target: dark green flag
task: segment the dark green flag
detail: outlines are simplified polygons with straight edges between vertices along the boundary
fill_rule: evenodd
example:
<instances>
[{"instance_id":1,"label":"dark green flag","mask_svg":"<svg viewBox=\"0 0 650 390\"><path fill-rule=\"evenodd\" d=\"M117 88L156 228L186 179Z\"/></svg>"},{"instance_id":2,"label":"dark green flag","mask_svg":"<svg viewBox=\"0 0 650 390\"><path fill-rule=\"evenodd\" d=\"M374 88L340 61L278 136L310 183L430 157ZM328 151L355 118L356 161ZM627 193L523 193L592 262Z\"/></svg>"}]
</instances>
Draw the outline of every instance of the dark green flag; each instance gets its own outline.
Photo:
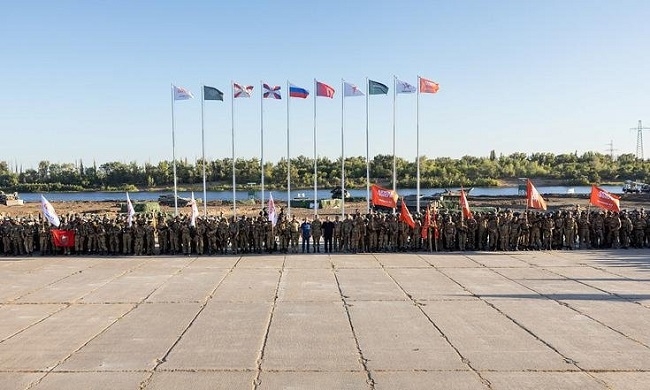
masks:
<instances>
[{"instance_id":1,"label":"dark green flag","mask_svg":"<svg viewBox=\"0 0 650 390\"><path fill-rule=\"evenodd\" d=\"M216 100L223 101L224 97L223 92L222 92L216 88L208 86L204 86L204 100Z\"/></svg>"},{"instance_id":2,"label":"dark green flag","mask_svg":"<svg viewBox=\"0 0 650 390\"><path fill-rule=\"evenodd\" d=\"M368 93L371 95L383 94L387 94L389 89L387 85L372 80L368 80Z\"/></svg>"}]
</instances>

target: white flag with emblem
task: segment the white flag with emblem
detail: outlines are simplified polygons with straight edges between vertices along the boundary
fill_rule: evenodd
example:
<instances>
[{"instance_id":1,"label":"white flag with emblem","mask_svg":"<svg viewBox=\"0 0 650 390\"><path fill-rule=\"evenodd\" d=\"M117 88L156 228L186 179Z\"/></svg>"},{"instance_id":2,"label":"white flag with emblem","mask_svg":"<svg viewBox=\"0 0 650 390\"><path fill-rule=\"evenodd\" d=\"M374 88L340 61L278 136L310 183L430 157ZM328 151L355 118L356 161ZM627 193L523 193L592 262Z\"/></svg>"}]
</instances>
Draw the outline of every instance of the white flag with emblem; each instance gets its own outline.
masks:
<instances>
[{"instance_id":1,"label":"white flag with emblem","mask_svg":"<svg viewBox=\"0 0 650 390\"><path fill-rule=\"evenodd\" d=\"M404 81L402 81L398 79L396 79L396 92L399 93L414 93L417 91L416 87Z\"/></svg>"},{"instance_id":2,"label":"white flag with emblem","mask_svg":"<svg viewBox=\"0 0 650 390\"><path fill-rule=\"evenodd\" d=\"M360 96L364 96L364 92L360 89L355 85L350 83L344 82L344 97Z\"/></svg>"},{"instance_id":3,"label":"white flag with emblem","mask_svg":"<svg viewBox=\"0 0 650 390\"><path fill-rule=\"evenodd\" d=\"M173 86L174 100L186 100L193 99L193 96L191 92L185 88L181 87Z\"/></svg>"},{"instance_id":4,"label":"white flag with emblem","mask_svg":"<svg viewBox=\"0 0 650 390\"><path fill-rule=\"evenodd\" d=\"M41 207L44 217L48 220L50 224L58 228L60 225L60 220L53 207L46 199L42 194L41 197Z\"/></svg>"}]
</instances>

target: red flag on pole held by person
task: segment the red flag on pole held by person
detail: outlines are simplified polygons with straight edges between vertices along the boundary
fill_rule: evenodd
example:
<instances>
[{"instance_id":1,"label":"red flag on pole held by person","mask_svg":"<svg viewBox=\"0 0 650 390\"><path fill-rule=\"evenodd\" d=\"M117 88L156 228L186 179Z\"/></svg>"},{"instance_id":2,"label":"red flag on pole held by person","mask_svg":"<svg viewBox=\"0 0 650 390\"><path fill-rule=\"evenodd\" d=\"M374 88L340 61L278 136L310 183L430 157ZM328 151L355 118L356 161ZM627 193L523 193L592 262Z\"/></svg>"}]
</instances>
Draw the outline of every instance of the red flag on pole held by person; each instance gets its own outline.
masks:
<instances>
[{"instance_id":1,"label":"red flag on pole held by person","mask_svg":"<svg viewBox=\"0 0 650 390\"><path fill-rule=\"evenodd\" d=\"M381 206L391 208L396 208L397 201L398 197L397 193L391 190L383 188L377 185L373 184L371 187L371 197L373 206Z\"/></svg>"},{"instance_id":2,"label":"red flag on pole held by person","mask_svg":"<svg viewBox=\"0 0 650 390\"><path fill-rule=\"evenodd\" d=\"M53 240L54 246L59 247L74 247L75 243L75 231L73 230L51 229L51 232Z\"/></svg>"},{"instance_id":3,"label":"red flag on pole held by person","mask_svg":"<svg viewBox=\"0 0 650 390\"><path fill-rule=\"evenodd\" d=\"M437 241L440 237L440 233L438 225L437 218L436 208L434 206L434 210L431 219L431 229L433 229L433 238Z\"/></svg>"},{"instance_id":4,"label":"red flag on pole held by person","mask_svg":"<svg viewBox=\"0 0 650 390\"><path fill-rule=\"evenodd\" d=\"M610 193L600 188L593 184L590 197L590 204L601 208L610 211L616 212L620 212L620 197L616 195Z\"/></svg>"},{"instance_id":5,"label":"red flag on pole held by person","mask_svg":"<svg viewBox=\"0 0 650 390\"><path fill-rule=\"evenodd\" d=\"M530 180L529 178L527 181L527 206L534 209L538 209L547 210L547 206L544 199L539 193Z\"/></svg>"},{"instance_id":6,"label":"red flag on pole held by person","mask_svg":"<svg viewBox=\"0 0 650 390\"><path fill-rule=\"evenodd\" d=\"M415 222L411 214L408 209L404 200L402 200L401 207L401 209L399 219L404 222L412 228L416 227L415 226Z\"/></svg>"},{"instance_id":7,"label":"red flag on pole held by person","mask_svg":"<svg viewBox=\"0 0 650 390\"><path fill-rule=\"evenodd\" d=\"M462 212L463 217L468 219L472 218L472 214L470 209L469 206L465 192L461 189L460 193L459 204L461 206Z\"/></svg>"},{"instance_id":8,"label":"red flag on pole held by person","mask_svg":"<svg viewBox=\"0 0 650 390\"><path fill-rule=\"evenodd\" d=\"M421 237L422 239L426 239L428 238L428 234L429 228L431 224L431 215L430 208L428 205L427 208L422 226L421 227Z\"/></svg>"}]
</instances>

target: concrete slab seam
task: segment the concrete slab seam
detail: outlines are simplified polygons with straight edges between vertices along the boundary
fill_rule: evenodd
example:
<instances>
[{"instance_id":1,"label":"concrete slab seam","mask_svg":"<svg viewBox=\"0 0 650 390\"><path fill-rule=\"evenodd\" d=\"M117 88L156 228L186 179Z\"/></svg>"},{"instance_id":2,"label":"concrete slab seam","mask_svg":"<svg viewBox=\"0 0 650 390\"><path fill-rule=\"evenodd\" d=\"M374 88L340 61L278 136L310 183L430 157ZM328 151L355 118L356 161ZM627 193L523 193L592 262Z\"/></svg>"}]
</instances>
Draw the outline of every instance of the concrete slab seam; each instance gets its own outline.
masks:
<instances>
[{"instance_id":1,"label":"concrete slab seam","mask_svg":"<svg viewBox=\"0 0 650 390\"><path fill-rule=\"evenodd\" d=\"M57 367L66 362L71 357L82 349L98 337L105 333L109 329L140 306L144 302L168 280L190 264L191 262L178 269L175 273L171 274L166 280L162 282L147 295L138 302L132 305L134 306L122 315L118 317L106 327L98 332L97 334L90 338L78 348L70 353L60 361L52 366L45 374L44 376L29 384L27 390L31 389L38 385L45 378Z\"/></svg>"},{"instance_id":2,"label":"concrete slab seam","mask_svg":"<svg viewBox=\"0 0 650 390\"><path fill-rule=\"evenodd\" d=\"M217 289L232 272L242 258L240 256L235 263L230 267L228 272L222 277L204 300L195 315L177 338L168 349L161 359L158 360L153 368L149 373L149 374L140 384L140 389L146 388L150 382L154 373L158 371L163 371L158 369L167 359L169 355L175 347L180 342L183 337L196 321L214 295ZM199 258L195 258L192 262L188 263L185 267L181 268L175 275L181 273L183 269L186 269ZM174 369L169 371L175 371Z\"/></svg>"},{"instance_id":3,"label":"concrete slab seam","mask_svg":"<svg viewBox=\"0 0 650 390\"><path fill-rule=\"evenodd\" d=\"M410 300L427 320L441 335L448 345L453 349L460 359L474 374L478 376L480 381L491 390L491 383L488 379L483 377L479 371L473 367L470 360L463 355L457 347L453 344L449 338L427 313L422 309L422 305L417 302L393 277L382 265L381 267L384 272Z\"/></svg>"},{"instance_id":4,"label":"concrete slab seam","mask_svg":"<svg viewBox=\"0 0 650 390\"><path fill-rule=\"evenodd\" d=\"M257 369L256 375L253 381L252 386L253 390L257 390L261 383L260 377L262 372L262 365L264 357L264 354L270 331L273 319L274 314L277 304L281 282L284 275L286 260L286 255L283 259L282 265L279 271L280 274L277 281L273 300L270 313L266 327L261 347L258 356L256 363Z\"/></svg>"},{"instance_id":5,"label":"concrete slab seam","mask_svg":"<svg viewBox=\"0 0 650 390\"><path fill-rule=\"evenodd\" d=\"M353 336L358 355L359 355L359 361L363 369L366 376L366 381L370 389L373 390L375 389L375 381L368 367L366 359L360 346L359 340L355 329L353 324L349 309L349 305L344 294L343 294L340 282L333 262L332 263L332 269L337 285L343 306L344 307L349 326Z\"/></svg>"},{"instance_id":6,"label":"concrete slab seam","mask_svg":"<svg viewBox=\"0 0 650 390\"><path fill-rule=\"evenodd\" d=\"M545 298L571 310L585 317L614 332L619 334L629 340L639 344L646 348L650 348L650 346L630 336L587 314L572 306L568 303L564 302L549 295L538 291L531 287L524 285L517 280L509 277L496 270L492 271L508 280L521 286ZM533 265L533 268L538 268L542 270L553 274L566 280L569 280L583 285L613 296L630 303L639 304L636 301L622 297L619 295L588 284L576 279L574 279L539 266Z\"/></svg>"},{"instance_id":7,"label":"concrete slab seam","mask_svg":"<svg viewBox=\"0 0 650 390\"><path fill-rule=\"evenodd\" d=\"M552 350L564 359L567 363L575 366L580 372L584 372L585 370L578 366L574 360L563 354L556 348L552 345L540 337L531 330L526 327L514 318L504 312L497 307L495 305L484 299L481 296L474 293L463 285L446 274L442 270L438 270L451 280L458 284L462 288L473 296L475 297L509 320L537 340ZM495 273L495 271L487 267L486 268Z\"/></svg>"}]
</instances>

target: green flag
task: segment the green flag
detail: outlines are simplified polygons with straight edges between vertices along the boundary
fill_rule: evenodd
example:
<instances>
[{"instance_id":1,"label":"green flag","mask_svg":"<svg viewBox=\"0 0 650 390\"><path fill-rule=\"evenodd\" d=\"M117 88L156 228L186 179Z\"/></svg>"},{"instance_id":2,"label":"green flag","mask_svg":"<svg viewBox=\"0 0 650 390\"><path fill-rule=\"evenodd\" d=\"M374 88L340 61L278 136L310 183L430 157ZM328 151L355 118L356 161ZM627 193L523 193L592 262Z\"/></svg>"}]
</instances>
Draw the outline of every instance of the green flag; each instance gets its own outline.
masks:
<instances>
[{"instance_id":1,"label":"green flag","mask_svg":"<svg viewBox=\"0 0 650 390\"><path fill-rule=\"evenodd\" d=\"M222 92L216 88L208 86L204 86L204 100L216 100L223 101L224 99L223 92Z\"/></svg>"},{"instance_id":2,"label":"green flag","mask_svg":"<svg viewBox=\"0 0 650 390\"><path fill-rule=\"evenodd\" d=\"M387 94L389 89L387 85L372 80L368 80L368 93L371 95L383 94Z\"/></svg>"}]
</instances>

